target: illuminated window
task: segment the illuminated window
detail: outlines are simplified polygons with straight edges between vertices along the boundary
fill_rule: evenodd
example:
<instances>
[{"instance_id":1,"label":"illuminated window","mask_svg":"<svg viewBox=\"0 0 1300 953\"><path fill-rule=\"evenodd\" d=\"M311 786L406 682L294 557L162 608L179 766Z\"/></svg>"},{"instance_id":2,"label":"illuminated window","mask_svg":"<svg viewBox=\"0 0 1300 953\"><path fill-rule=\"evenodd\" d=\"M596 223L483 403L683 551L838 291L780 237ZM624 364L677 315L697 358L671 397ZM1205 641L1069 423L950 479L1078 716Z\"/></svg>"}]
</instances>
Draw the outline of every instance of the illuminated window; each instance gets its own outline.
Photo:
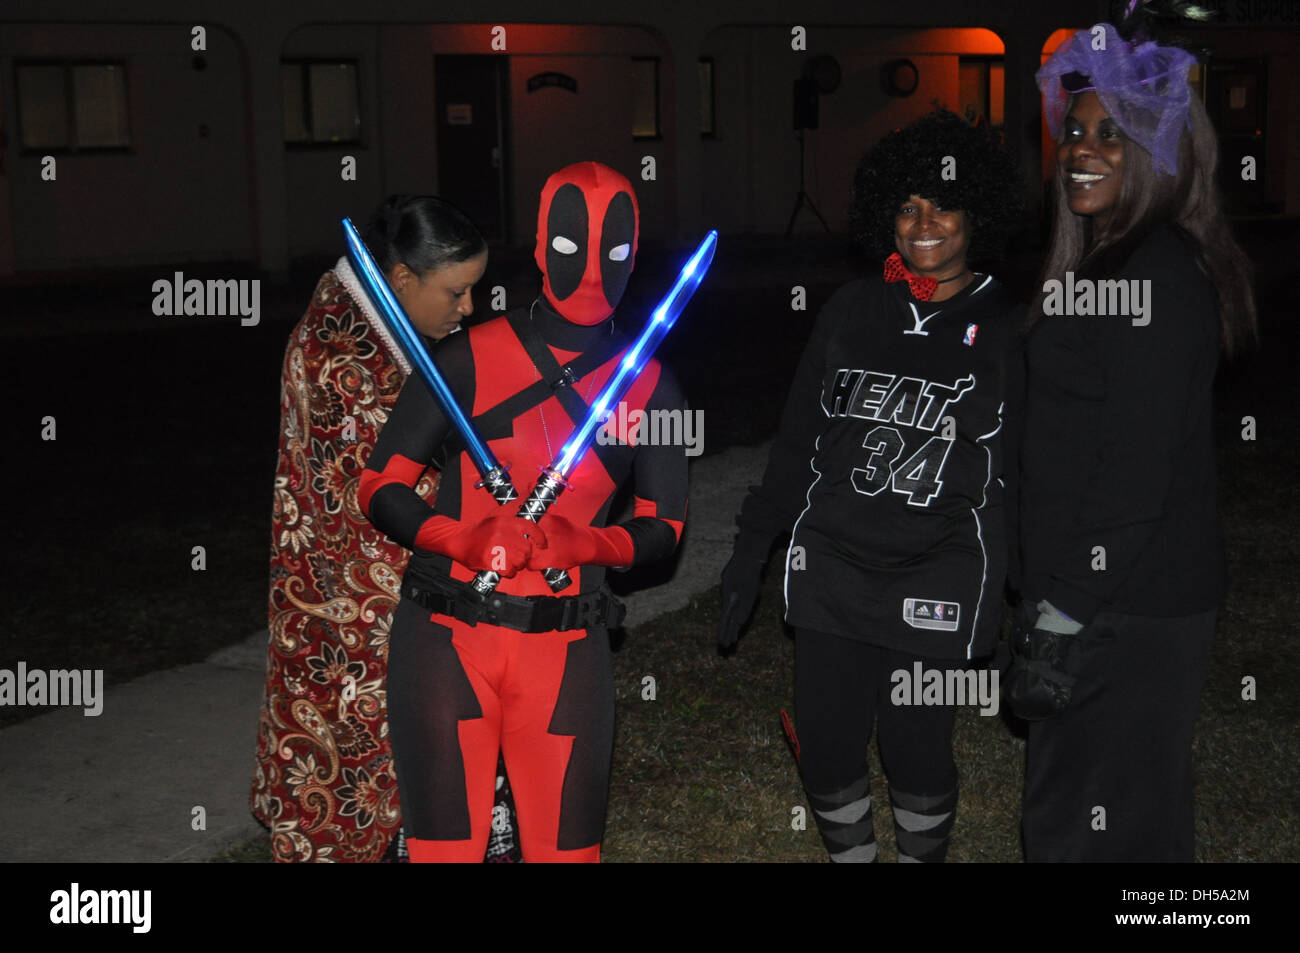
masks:
<instances>
[{"instance_id":1,"label":"illuminated window","mask_svg":"<svg viewBox=\"0 0 1300 953\"><path fill-rule=\"evenodd\" d=\"M79 151L128 149L131 145L125 62L102 62L20 63L16 65L16 84L21 148L25 151Z\"/></svg>"},{"instance_id":2,"label":"illuminated window","mask_svg":"<svg viewBox=\"0 0 1300 953\"><path fill-rule=\"evenodd\" d=\"M656 139L660 137L659 80L659 57L633 57L632 62L632 109L632 134L634 139Z\"/></svg>"},{"instance_id":3,"label":"illuminated window","mask_svg":"<svg viewBox=\"0 0 1300 953\"><path fill-rule=\"evenodd\" d=\"M361 128L358 69L356 61L283 61L281 67L281 81L285 142L292 144L330 144L359 142Z\"/></svg>"}]
</instances>

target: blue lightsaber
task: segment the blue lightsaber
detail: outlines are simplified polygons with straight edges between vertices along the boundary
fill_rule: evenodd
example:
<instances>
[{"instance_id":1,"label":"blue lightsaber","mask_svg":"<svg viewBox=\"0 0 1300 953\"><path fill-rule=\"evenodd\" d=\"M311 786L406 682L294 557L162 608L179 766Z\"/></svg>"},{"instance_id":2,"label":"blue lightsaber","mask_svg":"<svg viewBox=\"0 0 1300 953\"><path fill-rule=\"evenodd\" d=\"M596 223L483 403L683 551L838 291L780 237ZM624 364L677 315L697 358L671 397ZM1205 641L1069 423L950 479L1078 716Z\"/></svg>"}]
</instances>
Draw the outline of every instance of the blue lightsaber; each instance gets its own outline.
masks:
<instances>
[{"instance_id":1,"label":"blue lightsaber","mask_svg":"<svg viewBox=\"0 0 1300 953\"><path fill-rule=\"evenodd\" d=\"M467 451L481 478L479 485L487 489L500 506L519 498L508 472L508 466L502 466L458 404L449 386L434 362L351 221L345 217L342 221L348 257L358 278L380 317L413 367L428 386L439 406L465 442ZM571 579L564 570L546 569L543 576L555 592L567 587Z\"/></svg>"},{"instance_id":2,"label":"blue lightsaber","mask_svg":"<svg viewBox=\"0 0 1300 953\"><path fill-rule=\"evenodd\" d=\"M596 432L640 374L694 293L711 264L717 245L717 231L709 232L695 253L683 268L673 288L654 311L646 327L620 363L618 370L602 390L583 424L564 445L550 468L566 477L593 440Z\"/></svg>"},{"instance_id":3,"label":"blue lightsaber","mask_svg":"<svg viewBox=\"0 0 1300 953\"><path fill-rule=\"evenodd\" d=\"M698 287L712 262L717 244L717 230L711 230L680 272L675 285L655 309L647 325L620 361L618 369L602 389L584 422L572 435L549 466L544 469L528 499L521 505L518 516L536 523L567 487L567 478L595 439L596 433L631 387ZM477 575L472 585L476 591L485 594L495 588L500 579L498 574L485 570Z\"/></svg>"}]
</instances>

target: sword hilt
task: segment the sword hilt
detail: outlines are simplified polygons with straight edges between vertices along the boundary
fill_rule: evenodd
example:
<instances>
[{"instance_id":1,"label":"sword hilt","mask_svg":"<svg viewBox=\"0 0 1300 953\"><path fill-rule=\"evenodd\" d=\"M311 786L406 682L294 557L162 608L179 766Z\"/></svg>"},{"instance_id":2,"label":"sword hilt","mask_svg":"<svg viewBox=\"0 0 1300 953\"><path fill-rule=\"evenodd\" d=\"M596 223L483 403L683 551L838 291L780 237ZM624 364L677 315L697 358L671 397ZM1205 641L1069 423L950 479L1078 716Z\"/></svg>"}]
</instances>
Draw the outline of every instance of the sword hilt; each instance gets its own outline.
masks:
<instances>
[{"instance_id":1,"label":"sword hilt","mask_svg":"<svg viewBox=\"0 0 1300 953\"><path fill-rule=\"evenodd\" d=\"M519 508L518 517L537 523L567 486L558 472L548 467L542 469L542 474L530 495ZM479 597L484 597L495 589L500 580L500 574L490 570L479 571L470 587ZM542 572L552 591L559 592L571 584L571 578L565 570L547 569Z\"/></svg>"},{"instance_id":2,"label":"sword hilt","mask_svg":"<svg viewBox=\"0 0 1300 953\"><path fill-rule=\"evenodd\" d=\"M475 484L475 488L483 488L487 489L499 505L504 505L518 498L518 494L508 474L510 464L503 465L499 465L483 474L479 482Z\"/></svg>"}]
</instances>

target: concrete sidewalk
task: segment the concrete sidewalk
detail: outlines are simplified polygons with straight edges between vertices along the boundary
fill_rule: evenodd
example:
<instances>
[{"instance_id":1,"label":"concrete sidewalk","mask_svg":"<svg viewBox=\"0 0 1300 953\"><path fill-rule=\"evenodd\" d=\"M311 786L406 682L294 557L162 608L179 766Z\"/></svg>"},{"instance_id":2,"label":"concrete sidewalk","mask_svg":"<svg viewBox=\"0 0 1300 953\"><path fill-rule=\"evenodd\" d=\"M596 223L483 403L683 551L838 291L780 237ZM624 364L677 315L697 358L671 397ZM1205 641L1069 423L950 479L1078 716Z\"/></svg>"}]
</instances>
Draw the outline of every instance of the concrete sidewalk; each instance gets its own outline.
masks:
<instances>
[{"instance_id":1,"label":"concrete sidewalk","mask_svg":"<svg viewBox=\"0 0 1300 953\"><path fill-rule=\"evenodd\" d=\"M101 715L87 718L81 708L61 709L0 731L0 861L133 862L202 861L264 832L247 810L255 754L257 714L263 691L267 636L265 629L197 664L152 674L106 690ZM760 479L769 447L765 445L730 449L692 463L690 511L676 571L669 582L624 598L629 610L625 625L631 627L688 604L691 596L714 586L731 550L734 517L748 485Z\"/></svg>"}]
</instances>

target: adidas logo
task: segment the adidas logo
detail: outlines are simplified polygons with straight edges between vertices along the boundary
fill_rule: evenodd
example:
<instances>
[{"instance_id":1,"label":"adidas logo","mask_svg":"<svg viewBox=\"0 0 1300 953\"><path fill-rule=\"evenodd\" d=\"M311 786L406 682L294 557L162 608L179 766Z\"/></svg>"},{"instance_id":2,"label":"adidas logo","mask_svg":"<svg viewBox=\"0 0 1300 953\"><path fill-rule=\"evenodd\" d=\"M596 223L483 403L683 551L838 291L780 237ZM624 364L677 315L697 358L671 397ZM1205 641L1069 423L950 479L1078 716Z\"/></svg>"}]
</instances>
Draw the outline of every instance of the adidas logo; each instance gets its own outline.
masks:
<instances>
[{"instance_id":1,"label":"adidas logo","mask_svg":"<svg viewBox=\"0 0 1300 953\"><path fill-rule=\"evenodd\" d=\"M909 598L903 600L903 619L911 628L934 630L957 631L960 613L960 603Z\"/></svg>"}]
</instances>

